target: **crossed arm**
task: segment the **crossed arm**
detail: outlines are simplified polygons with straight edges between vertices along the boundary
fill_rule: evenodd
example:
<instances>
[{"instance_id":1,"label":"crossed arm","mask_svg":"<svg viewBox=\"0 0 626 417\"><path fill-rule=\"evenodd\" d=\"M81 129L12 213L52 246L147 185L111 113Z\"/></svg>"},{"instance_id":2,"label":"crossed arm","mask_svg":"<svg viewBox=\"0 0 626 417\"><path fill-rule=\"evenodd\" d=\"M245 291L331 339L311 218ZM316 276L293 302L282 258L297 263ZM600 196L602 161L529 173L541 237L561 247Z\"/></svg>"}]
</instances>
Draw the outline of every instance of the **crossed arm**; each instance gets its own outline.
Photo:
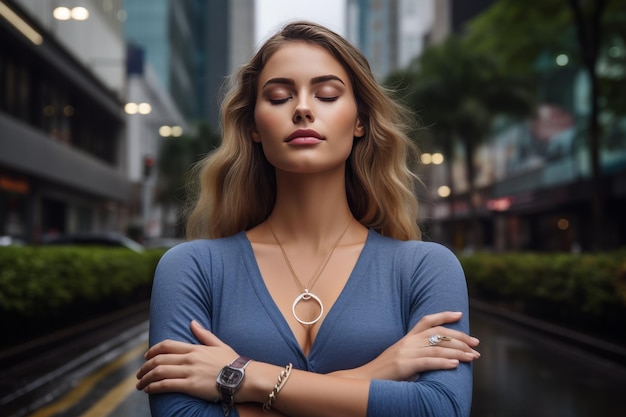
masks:
<instances>
[{"instance_id":1,"label":"crossed arm","mask_svg":"<svg viewBox=\"0 0 626 417\"><path fill-rule=\"evenodd\" d=\"M462 362L471 362L481 356L474 348L479 344L478 340L464 333L444 326L460 320L461 312L443 312L423 317L404 337L380 354L377 358L358 368L330 373L325 375L294 369L269 414L262 411L261 404L266 402L283 367L255 361L247 367L244 383L235 396L238 414L244 417L265 415L270 416L366 416L371 380L406 381L414 380L422 373L438 370L454 370ZM166 340L152 346L145 355L146 361L137 374L138 379L137 388L151 394L158 394L176 392L212 402L220 396L214 382L221 368L239 356L232 348L194 321L190 329L201 344L195 344ZM428 338L434 334L451 338L434 346L429 345Z\"/></svg>"}]
</instances>

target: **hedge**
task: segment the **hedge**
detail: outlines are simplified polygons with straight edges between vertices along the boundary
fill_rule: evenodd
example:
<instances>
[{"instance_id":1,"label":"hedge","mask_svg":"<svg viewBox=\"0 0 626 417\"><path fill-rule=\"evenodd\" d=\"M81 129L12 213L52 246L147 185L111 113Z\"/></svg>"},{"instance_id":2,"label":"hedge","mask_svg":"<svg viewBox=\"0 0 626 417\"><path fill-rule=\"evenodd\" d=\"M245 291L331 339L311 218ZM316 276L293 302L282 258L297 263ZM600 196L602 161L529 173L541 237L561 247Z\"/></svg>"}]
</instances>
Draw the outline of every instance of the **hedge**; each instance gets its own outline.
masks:
<instances>
[{"instance_id":1,"label":"hedge","mask_svg":"<svg viewBox=\"0 0 626 417\"><path fill-rule=\"evenodd\" d=\"M467 279L470 297L553 323L563 325L576 330L597 334L609 331L614 335L617 327L623 329L626 324L626 249L614 252L593 254L501 253L478 253L460 257ZM625 335L622 341L626 342Z\"/></svg>"},{"instance_id":2,"label":"hedge","mask_svg":"<svg viewBox=\"0 0 626 417\"><path fill-rule=\"evenodd\" d=\"M39 323L39 329L58 327L114 311L149 298L154 269L164 250L149 250L139 253L121 248L34 246L20 247L0 247L0 331L23 332L34 323Z\"/></svg>"}]
</instances>

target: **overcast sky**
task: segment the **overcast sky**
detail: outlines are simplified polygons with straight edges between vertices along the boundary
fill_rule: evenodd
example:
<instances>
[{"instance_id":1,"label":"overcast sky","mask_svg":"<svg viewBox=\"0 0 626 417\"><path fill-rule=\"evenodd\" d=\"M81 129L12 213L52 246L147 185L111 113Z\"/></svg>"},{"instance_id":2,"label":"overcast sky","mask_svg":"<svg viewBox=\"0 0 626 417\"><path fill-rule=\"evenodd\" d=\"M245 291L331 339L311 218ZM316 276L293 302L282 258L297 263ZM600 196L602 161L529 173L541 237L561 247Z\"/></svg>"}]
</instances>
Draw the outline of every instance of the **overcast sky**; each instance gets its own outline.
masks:
<instances>
[{"instance_id":1,"label":"overcast sky","mask_svg":"<svg viewBox=\"0 0 626 417\"><path fill-rule=\"evenodd\" d=\"M304 19L316 22L326 26L342 35L345 35L345 0L256 0L255 19L255 38L257 44L271 35L285 23L288 21L298 19Z\"/></svg>"}]
</instances>

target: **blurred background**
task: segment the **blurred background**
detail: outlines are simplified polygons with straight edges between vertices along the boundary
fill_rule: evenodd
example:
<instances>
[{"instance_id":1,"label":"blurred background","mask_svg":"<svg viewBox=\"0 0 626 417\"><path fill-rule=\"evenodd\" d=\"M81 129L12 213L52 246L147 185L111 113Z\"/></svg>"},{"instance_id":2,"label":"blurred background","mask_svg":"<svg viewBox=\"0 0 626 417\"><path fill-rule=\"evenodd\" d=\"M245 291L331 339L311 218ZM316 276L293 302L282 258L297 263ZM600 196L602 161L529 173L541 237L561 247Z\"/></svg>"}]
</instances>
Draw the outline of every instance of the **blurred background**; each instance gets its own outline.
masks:
<instances>
[{"instance_id":1,"label":"blurred background","mask_svg":"<svg viewBox=\"0 0 626 417\"><path fill-rule=\"evenodd\" d=\"M422 181L417 190L424 238L444 244L457 253L466 271L475 322L472 327L491 337L476 368L474 416L555 415L573 416L626 415L618 390L626 380L626 51L626 8L622 0L176 0L0 0L0 331L9 336L0 342L0 415L27 415L63 394L105 363L97 361L72 374L56 395L40 393L77 352L52 360L41 352L61 348L95 330L102 337L75 344L85 351L108 346L120 334L131 335L114 345L145 340L145 313L154 266L165 249L182 241L189 168L219 144L219 108L224 80L255 51L256 46L287 21L304 18L322 23L346 37L366 55L377 80L414 111L418 126L412 134L422 154L415 169ZM146 415L145 399L138 401L107 415ZM47 377L19 364L26 358L37 358ZM571 374L571 363L588 366L584 381ZM74 408L39 415L88 415ZM529 406L525 394L531 393L539 408ZM102 332L104 325L122 326Z\"/></svg>"},{"instance_id":2,"label":"blurred background","mask_svg":"<svg viewBox=\"0 0 626 417\"><path fill-rule=\"evenodd\" d=\"M415 133L423 154L420 169L425 188L419 190L426 237L460 250L490 249L501 250L580 251L615 248L625 245L626 155L624 73L624 6L618 1L438 1L428 0L332 1L311 3L287 1L114 1L8 0L2 2L0 82L0 234L4 240L38 243L51 234L115 231L145 242L158 238L181 238L180 206L185 197L184 186L187 167L218 144L220 89L225 77L247 59L262 39L292 17L317 19L347 37L366 55L378 80L400 93L425 128Z\"/></svg>"}]
</instances>

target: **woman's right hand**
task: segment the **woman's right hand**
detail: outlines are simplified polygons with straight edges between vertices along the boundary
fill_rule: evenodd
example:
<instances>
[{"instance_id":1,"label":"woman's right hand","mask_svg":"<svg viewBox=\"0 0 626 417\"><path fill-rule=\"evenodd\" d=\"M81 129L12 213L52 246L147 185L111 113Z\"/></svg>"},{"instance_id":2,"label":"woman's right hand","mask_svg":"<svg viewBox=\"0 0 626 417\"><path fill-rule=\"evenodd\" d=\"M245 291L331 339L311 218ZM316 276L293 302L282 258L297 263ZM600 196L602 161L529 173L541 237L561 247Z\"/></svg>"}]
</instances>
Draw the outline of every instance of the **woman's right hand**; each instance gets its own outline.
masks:
<instances>
[{"instance_id":1,"label":"woman's right hand","mask_svg":"<svg viewBox=\"0 0 626 417\"><path fill-rule=\"evenodd\" d=\"M348 370L333 372L334 375L348 378L394 380L398 381L407 380L414 380L421 372L456 368L460 362L469 362L480 358L480 353L473 349L479 344L479 340L462 332L442 326L460 320L462 313L448 311L425 316L401 339L372 361L358 368ZM450 338L450 340L442 340L435 345L430 345L429 336L437 335Z\"/></svg>"}]
</instances>

